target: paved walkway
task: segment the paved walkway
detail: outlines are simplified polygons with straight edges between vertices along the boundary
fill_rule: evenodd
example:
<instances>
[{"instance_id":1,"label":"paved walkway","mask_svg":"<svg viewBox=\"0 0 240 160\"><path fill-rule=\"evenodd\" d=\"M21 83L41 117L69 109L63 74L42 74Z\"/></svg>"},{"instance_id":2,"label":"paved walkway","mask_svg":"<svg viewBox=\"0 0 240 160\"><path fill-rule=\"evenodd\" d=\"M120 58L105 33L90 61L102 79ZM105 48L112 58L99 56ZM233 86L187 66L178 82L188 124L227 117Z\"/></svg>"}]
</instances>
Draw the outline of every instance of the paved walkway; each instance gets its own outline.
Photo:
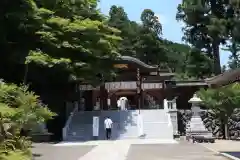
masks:
<instances>
[{"instance_id":1,"label":"paved walkway","mask_svg":"<svg viewBox=\"0 0 240 160\"><path fill-rule=\"evenodd\" d=\"M235 156L235 159L238 158L240 159L240 141L223 140L217 140L216 143L200 144L203 146L217 153L220 153L226 156L231 155L228 157L233 159Z\"/></svg>"},{"instance_id":2,"label":"paved walkway","mask_svg":"<svg viewBox=\"0 0 240 160\"><path fill-rule=\"evenodd\" d=\"M222 140L216 140L216 142L214 143L203 143L202 145L213 150L220 152L236 151L240 152L240 141L223 140Z\"/></svg>"},{"instance_id":3,"label":"paved walkway","mask_svg":"<svg viewBox=\"0 0 240 160\"><path fill-rule=\"evenodd\" d=\"M78 159L81 160L97 160L95 159L102 160L125 160L128 153L129 147L130 149L130 145L129 143L125 143L120 141L115 141L115 142L107 144L102 144L96 147L91 151L87 153L87 154L80 158Z\"/></svg>"},{"instance_id":4,"label":"paved walkway","mask_svg":"<svg viewBox=\"0 0 240 160\"><path fill-rule=\"evenodd\" d=\"M178 144L165 144L161 145L157 144L151 145L132 145L129 151L128 155L127 160L178 160L228 160L226 158L216 154L213 152L197 144L187 143L182 143Z\"/></svg>"},{"instance_id":5,"label":"paved walkway","mask_svg":"<svg viewBox=\"0 0 240 160\"><path fill-rule=\"evenodd\" d=\"M124 140L120 141L94 141L83 143L63 143L55 145L43 144L35 145L35 148L32 149L35 154L35 160L67 160L65 159L72 160L127 160L149 160L147 159L156 160L172 160L176 159L181 160L228 160L221 156L220 156L213 152L198 144L194 144L185 142L178 143L175 141L146 140L145 140Z\"/></svg>"},{"instance_id":6,"label":"paved walkway","mask_svg":"<svg viewBox=\"0 0 240 160\"><path fill-rule=\"evenodd\" d=\"M60 147L56 147L51 144L47 144L41 143L43 144L34 144L32 149L34 160L78 160L79 157L81 157L90 151L95 147L93 146L70 146Z\"/></svg>"}]
</instances>

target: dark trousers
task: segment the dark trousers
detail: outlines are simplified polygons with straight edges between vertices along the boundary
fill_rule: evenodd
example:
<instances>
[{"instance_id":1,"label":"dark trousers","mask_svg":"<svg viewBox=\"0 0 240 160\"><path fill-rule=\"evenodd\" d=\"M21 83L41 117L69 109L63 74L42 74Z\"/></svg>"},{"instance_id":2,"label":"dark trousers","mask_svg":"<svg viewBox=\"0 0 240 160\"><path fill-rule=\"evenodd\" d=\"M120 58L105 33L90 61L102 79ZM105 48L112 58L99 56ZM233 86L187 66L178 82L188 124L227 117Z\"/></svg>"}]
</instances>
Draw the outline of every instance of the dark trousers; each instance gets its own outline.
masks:
<instances>
[{"instance_id":1,"label":"dark trousers","mask_svg":"<svg viewBox=\"0 0 240 160\"><path fill-rule=\"evenodd\" d=\"M108 141L111 137L111 128L106 128L106 138Z\"/></svg>"}]
</instances>

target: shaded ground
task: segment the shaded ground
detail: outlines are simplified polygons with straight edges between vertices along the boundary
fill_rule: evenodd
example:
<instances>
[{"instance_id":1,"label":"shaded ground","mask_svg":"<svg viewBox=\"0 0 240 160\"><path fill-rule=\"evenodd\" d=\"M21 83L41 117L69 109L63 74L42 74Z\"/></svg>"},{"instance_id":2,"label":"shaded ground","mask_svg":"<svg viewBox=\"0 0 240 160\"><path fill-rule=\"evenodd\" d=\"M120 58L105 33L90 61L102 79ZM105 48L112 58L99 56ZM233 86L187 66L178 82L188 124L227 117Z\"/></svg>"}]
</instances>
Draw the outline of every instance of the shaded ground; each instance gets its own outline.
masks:
<instances>
[{"instance_id":1,"label":"shaded ground","mask_svg":"<svg viewBox=\"0 0 240 160\"><path fill-rule=\"evenodd\" d=\"M34 144L32 150L34 156L34 160L76 160L84 155L90 151L95 147L93 146L70 146L62 147L64 146L58 147L54 146L51 144L46 144L42 143L40 144Z\"/></svg>"},{"instance_id":2,"label":"shaded ground","mask_svg":"<svg viewBox=\"0 0 240 160\"><path fill-rule=\"evenodd\" d=\"M235 157L240 158L240 152L222 152L228 154ZM239 147L240 149L240 146Z\"/></svg>"},{"instance_id":3,"label":"shaded ground","mask_svg":"<svg viewBox=\"0 0 240 160\"><path fill-rule=\"evenodd\" d=\"M229 160L224 157L217 154L207 149L202 146L197 144L181 143L179 144L159 144L131 145L130 149L128 153L127 160L177 160Z\"/></svg>"}]
</instances>

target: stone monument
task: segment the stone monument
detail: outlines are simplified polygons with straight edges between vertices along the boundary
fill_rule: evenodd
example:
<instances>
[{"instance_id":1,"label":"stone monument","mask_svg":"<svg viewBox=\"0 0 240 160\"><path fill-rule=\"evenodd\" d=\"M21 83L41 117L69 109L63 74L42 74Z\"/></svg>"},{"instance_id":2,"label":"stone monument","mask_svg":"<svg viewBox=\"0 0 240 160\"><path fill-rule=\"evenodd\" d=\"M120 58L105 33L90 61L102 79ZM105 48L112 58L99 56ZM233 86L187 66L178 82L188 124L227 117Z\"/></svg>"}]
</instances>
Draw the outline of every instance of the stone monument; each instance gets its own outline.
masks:
<instances>
[{"instance_id":1,"label":"stone monument","mask_svg":"<svg viewBox=\"0 0 240 160\"><path fill-rule=\"evenodd\" d=\"M191 109L193 114L189 123L187 124L186 129L187 138L191 138L194 140L192 141L197 141L201 142L206 141L214 142L214 140L213 136L211 132L207 130L200 116L200 112L201 112L200 106L199 106L202 101L195 93L193 96L188 102L192 104L192 105Z\"/></svg>"}]
</instances>

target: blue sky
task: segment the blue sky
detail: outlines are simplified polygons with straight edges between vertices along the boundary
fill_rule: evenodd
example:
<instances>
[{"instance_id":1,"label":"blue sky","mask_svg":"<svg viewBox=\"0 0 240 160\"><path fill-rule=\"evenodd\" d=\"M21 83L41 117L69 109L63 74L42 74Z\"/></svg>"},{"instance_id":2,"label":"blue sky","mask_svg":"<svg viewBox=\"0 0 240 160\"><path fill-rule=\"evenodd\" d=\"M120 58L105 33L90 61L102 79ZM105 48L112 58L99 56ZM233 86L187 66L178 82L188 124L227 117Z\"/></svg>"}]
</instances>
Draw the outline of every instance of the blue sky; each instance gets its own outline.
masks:
<instances>
[{"instance_id":1,"label":"blue sky","mask_svg":"<svg viewBox=\"0 0 240 160\"><path fill-rule=\"evenodd\" d=\"M161 24L162 22L163 28L163 37L169 40L176 42L183 43L181 39L183 34L181 30L181 26L184 25L179 22L176 21L175 17L177 10L177 5L182 2L180 1L182 0L100 0L99 7L100 7L102 12L107 15L111 6L114 5L120 6L124 7L125 11L127 12L128 16L131 20L138 21L140 21L140 17L141 13L144 9L150 9L154 11L157 16L158 14ZM222 51L221 52L221 64L223 65L227 63L229 55L229 53Z\"/></svg>"}]
</instances>

